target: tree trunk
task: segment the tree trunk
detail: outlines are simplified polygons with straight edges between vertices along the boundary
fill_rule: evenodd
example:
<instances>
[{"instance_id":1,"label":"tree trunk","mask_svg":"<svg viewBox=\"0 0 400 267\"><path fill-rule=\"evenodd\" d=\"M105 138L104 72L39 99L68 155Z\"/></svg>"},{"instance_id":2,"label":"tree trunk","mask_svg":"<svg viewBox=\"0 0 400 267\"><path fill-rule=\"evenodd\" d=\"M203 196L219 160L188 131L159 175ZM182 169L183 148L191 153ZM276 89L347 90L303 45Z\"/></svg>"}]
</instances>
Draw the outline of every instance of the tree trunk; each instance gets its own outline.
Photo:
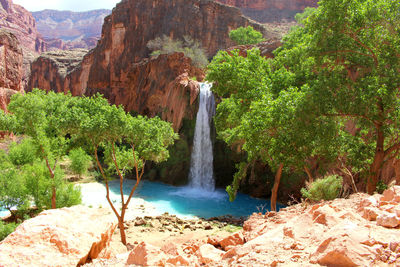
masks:
<instances>
[{"instance_id":1,"label":"tree trunk","mask_svg":"<svg viewBox=\"0 0 400 267\"><path fill-rule=\"evenodd\" d=\"M283 168L284 164L282 162L279 166L278 170L277 170L275 178L274 185L272 189L271 202L271 211L276 211L276 207L277 195L280 181Z\"/></svg>"},{"instance_id":2,"label":"tree trunk","mask_svg":"<svg viewBox=\"0 0 400 267\"><path fill-rule=\"evenodd\" d=\"M307 182L312 183L314 181L313 177L308 167L304 165L304 169L309 179L309 181Z\"/></svg>"},{"instance_id":3,"label":"tree trunk","mask_svg":"<svg viewBox=\"0 0 400 267\"><path fill-rule=\"evenodd\" d=\"M52 209L56 209L56 188L53 184L52 189L52 194L51 203ZM54 177L53 178L54 180Z\"/></svg>"},{"instance_id":4,"label":"tree trunk","mask_svg":"<svg viewBox=\"0 0 400 267\"><path fill-rule=\"evenodd\" d=\"M370 169L370 173L367 182L367 192L368 194L372 194L375 192L377 184L379 180L381 170L384 160L385 153L384 150L384 134L382 130L382 126L378 126L377 129L377 137L376 150L373 163L371 164Z\"/></svg>"},{"instance_id":5,"label":"tree trunk","mask_svg":"<svg viewBox=\"0 0 400 267\"><path fill-rule=\"evenodd\" d=\"M395 159L394 161L395 177L396 185L400 185L400 161L399 159Z\"/></svg>"},{"instance_id":6,"label":"tree trunk","mask_svg":"<svg viewBox=\"0 0 400 267\"><path fill-rule=\"evenodd\" d=\"M126 237L124 225L124 220L122 216L118 218L118 224L120 231L121 238L121 242L126 246L127 242L126 241Z\"/></svg>"}]
</instances>

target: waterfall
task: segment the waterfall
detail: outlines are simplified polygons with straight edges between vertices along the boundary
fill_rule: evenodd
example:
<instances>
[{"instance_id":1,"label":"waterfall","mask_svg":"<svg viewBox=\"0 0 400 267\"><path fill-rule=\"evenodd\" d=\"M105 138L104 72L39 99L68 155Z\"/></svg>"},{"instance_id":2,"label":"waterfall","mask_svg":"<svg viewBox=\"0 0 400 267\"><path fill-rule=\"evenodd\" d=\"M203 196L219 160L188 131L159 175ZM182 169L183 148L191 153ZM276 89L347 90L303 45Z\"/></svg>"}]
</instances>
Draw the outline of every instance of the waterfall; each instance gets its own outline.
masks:
<instances>
[{"instance_id":1,"label":"waterfall","mask_svg":"<svg viewBox=\"0 0 400 267\"><path fill-rule=\"evenodd\" d=\"M210 125L212 117L215 113L215 105L213 93L211 91L212 84L204 83L200 83L200 98L199 109L197 114L192 153L191 158L191 165L189 177L189 185L193 188L202 189L206 191L214 191L215 187L215 184L213 172L213 150L210 135Z\"/></svg>"}]
</instances>

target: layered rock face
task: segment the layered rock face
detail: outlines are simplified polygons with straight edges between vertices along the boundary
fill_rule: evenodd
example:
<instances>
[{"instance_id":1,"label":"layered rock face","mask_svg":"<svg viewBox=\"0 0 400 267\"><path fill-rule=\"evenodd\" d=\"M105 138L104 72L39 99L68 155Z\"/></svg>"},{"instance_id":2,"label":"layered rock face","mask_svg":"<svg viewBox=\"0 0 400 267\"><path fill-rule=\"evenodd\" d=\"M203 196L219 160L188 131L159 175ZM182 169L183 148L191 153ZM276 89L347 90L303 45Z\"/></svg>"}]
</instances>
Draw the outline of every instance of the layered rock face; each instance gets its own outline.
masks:
<instances>
[{"instance_id":1,"label":"layered rock face","mask_svg":"<svg viewBox=\"0 0 400 267\"><path fill-rule=\"evenodd\" d=\"M108 258L110 255L107 249L116 226L116 220L113 214L107 209L88 208L83 206L73 206L75 207L50 210L45 211L41 213L36 217L26 221L16 228L16 230L0 243L0 258L1 266L80 266L98 257L104 258Z\"/></svg>"},{"instance_id":2,"label":"layered rock face","mask_svg":"<svg viewBox=\"0 0 400 267\"><path fill-rule=\"evenodd\" d=\"M218 2L233 6L240 8L243 14L259 22L265 23L276 22L289 21L293 21L295 14L303 11L307 7L316 7L318 0L215 0Z\"/></svg>"},{"instance_id":3,"label":"layered rock face","mask_svg":"<svg viewBox=\"0 0 400 267\"><path fill-rule=\"evenodd\" d=\"M85 54L87 54L88 50L80 49L74 49L76 50L62 51L64 50L51 51L43 53L40 57L36 59L32 66L30 81L29 80L28 88L38 88L43 89L48 91L53 89L59 92L64 92L64 87L65 77L80 64Z\"/></svg>"},{"instance_id":4,"label":"layered rock face","mask_svg":"<svg viewBox=\"0 0 400 267\"><path fill-rule=\"evenodd\" d=\"M95 10L84 12L61 11L53 10L45 10L36 12L32 12L32 14L36 20L37 29L43 36L46 42L48 49L54 49L52 48L68 50L67 49L81 48L90 49L95 47L98 39L100 39L103 22L105 17L111 13L111 10L103 9Z\"/></svg>"},{"instance_id":5,"label":"layered rock face","mask_svg":"<svg viewBox=\"0 0 400 267\"><path fill-rule=\"evenodd\" d=\"M23 75L23 58L22 49L20 48L19 43L15 35L11 33L4 30L0 30L0 109L7 111L7 107L13 94L23 91L23 83L22 79ZM2 133L0 133L0 137L4 137Z\"/></svg>"},{"instance_id":6,"label":"layered rock face","mask_svg":"<svg viewBox=\"0 0 400 267\"><path fill-rule=\"evenodd\" d=\"M7 88L17 91L22 91L23 89L22 79L23 71L22 67L23 63L23 54L22 50L19 45L18 39L15 35L11 33L1 29L0 32L0 87Z\"/></svg>"},{"instance_id":7,"label":"layered rock face","mask_svg":"<svg viewBox=\"0 0 400 267\"><path fill-rule=\"evenodd\" d=\"M44 41L39 34L36 28L36 23L34 18L30 12L25 9L21 6L13 4L12 0L0 0L0 28L7 30L13 33L18 39L21 45L27 49L27 50L40 53L46 50L46 47Z\"/></svg>"}]
</instances>

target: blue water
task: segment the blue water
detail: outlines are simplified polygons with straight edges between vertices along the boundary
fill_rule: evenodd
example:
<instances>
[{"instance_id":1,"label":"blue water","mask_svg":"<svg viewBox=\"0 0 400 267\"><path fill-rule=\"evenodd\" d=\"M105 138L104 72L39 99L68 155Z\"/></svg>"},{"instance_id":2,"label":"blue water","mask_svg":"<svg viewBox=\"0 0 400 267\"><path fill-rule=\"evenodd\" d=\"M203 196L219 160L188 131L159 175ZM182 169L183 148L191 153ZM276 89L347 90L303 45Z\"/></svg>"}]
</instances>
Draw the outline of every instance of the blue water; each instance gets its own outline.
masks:
<instances>
[{"instance_id":1,"label":"blue water","mask_svg":"<svg viewBox=\"0 0 400 267\"><path fill-rule=\"evenodd\" d=\"M8 211L0 208L0 218L7 216L9 213Z\"/></svg>"},{"instance_id":2,"label":"blue water","mask_svg":"<svg viewBox=\"0 0 400 267\"><path fill-rule=\"evenodd\" d=\"M217 189L213 192L204 191L187 187L177 187L157 182L142 181L134 194L135 197L139 197L149 202L160 211L183 216L196 216L206 218L214 217L224 215L231 215L235 217L248 216L255 212L265 212L270 209L270 204L269 200L253 198L247 195L238 193L235 201L230 203L228 194L222 189ZM110 184L110 190L112 194L119 195L119 181L112 181ZM124 187L124 194L129 195L131 189L134 181L127 181ZM277 209L285 206L278 204Z\"/></svg>"}]
</instances>

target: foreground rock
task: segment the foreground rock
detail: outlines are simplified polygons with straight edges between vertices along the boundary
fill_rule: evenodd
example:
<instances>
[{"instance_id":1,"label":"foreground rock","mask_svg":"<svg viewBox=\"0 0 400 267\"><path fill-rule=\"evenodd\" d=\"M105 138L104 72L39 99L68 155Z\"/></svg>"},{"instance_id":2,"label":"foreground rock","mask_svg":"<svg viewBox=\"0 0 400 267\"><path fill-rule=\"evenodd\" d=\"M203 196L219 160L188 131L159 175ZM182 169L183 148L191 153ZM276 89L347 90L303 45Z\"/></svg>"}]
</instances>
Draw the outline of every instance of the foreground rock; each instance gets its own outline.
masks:
<instances>
[{"instance_id":1,"label":"foreground rock","mask_svg":"<svg viewBox=\"0 0 400 267\"><path fill-rule=\"evenodd\" d=\"M365 194L353 194L350 199L338 199L313 205L300 204L283 209L279 212L270 212L266 214L254 214L245 223L242 231L223 238L210 237L207 242L203 240L196 240L188 241L183 244L172 244L164 249L153 245L151 246L143 242L132 247L129 253L118 255L110 261L105 260L100 262L105 266L122 266L126 264L161 265L169 264L178 266L185 265L194 266L198 265L215 266L383 266L397 266L400 260L400 229L398 225L400 212L400 186L395 186L386 191L381 195L370 196ZM372 210L376 211L377 216L365 216Z\"/></svg>"},{"instance_id":2,"label":"foreground rock","mask_svg":"<svg viewBox=\"0 0 400 267\"><path fill-rule=\"evenodd\" d=\"M77 264L84 264L98 257L108 258L109 254L106 249L110 241L112 235L116 227L116 221L114 216L106 209L94 209L81 206L75 206L75 207L44 211L34 218L26 221L18 227L16 230L0 243L0 266L77 266Z\"/></svg>"}]
</instances>

